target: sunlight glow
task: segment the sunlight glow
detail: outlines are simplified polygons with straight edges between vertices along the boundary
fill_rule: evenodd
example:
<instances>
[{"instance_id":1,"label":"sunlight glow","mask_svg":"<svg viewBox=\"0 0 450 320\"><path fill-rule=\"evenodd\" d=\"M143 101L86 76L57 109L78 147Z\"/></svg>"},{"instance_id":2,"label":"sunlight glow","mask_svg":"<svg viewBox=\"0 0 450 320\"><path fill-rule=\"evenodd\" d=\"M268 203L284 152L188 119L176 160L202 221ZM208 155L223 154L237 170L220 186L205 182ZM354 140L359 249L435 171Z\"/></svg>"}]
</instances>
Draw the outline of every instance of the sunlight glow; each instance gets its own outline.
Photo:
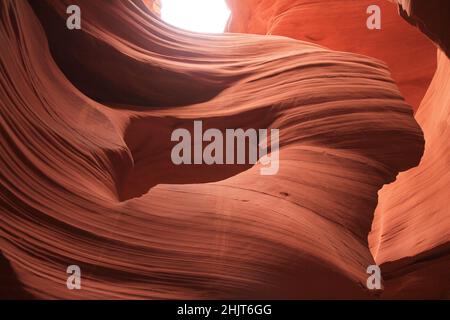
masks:
<instances>
[{"instance_id":1,"label":"sunlight glow","mask_svg":"<svg viewBox=\"0 0 450 320\"><path fill-rule=\"evenodd\" d=\"M224 0L162 0L161 11L162 20L179 28L195 32L214 33L220 33L224 32L230 14L230 10Z\"/></svg>"}]
</instances>

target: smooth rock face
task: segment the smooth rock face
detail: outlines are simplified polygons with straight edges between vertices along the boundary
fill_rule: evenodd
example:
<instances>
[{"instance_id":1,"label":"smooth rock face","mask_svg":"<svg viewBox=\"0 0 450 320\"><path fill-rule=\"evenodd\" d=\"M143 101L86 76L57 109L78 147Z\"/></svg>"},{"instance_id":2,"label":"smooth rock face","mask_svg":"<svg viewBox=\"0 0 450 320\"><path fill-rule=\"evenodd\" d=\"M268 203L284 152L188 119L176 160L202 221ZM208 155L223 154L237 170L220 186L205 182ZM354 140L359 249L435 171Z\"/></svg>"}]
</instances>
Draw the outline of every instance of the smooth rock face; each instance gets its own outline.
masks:
<instances>
[{"instance_id":1,"label":"smooth rock face","mask_svg":"<svg viewBox=\"0 0 450 320\"><path fill-rule=\"evenodd\" d=\"M388 298L396 297L415 298L425 297L430 298L450 298L450 284L444 279L450 279L450 203L449 199L450 179L450 61L441 50L438 54L438 69L418 112L416 118L424 132L426 142L424 155L419 166L399 175L396 182L384 187L379 194L379 204L376 210L372 233L369 238L372 252L377 264L385 266L386 278L392 283L391 290L385 293ZM399 274L404 278L402 283L397 279Z\"/></svg>"},{"instance_id":2,"label":"smooth rock face","mask_svg":"<svg viewBox=\"0 0 450 320\"><path fill-rule=\"evenodd\" d=\"M401 16L405 18L409 22L414 25L419 27L421 31L431 38L434 42L438 44L448 57L450 54L450 31L448 19L448 16L450 12L450 2L445 0L429 0L425 1L417 0L390 0L393 2L398 3Z\"/></svg>"},{"instance_id":3,"label":"smooth rock face","mask_svg":"<svg viewBox=\"0 0 450 320\"><path fill-rule=\"evenodd\" d=\"M59 0L25 1L5 0L0 3L0 63L1 158L2 178L0 228L0 272L9 290L0 289L0 297L27 298L80 298L84 299L149 298L208 299L231 298L378 298L380 294L366 290L367 267L379 262L387 273L385 297L405 297L401 288L407 283L431 296L442 296L449 288L422 282L429 270L444 275L448 239L436 235L435 220L429 219L428 224L410 224L419 233L415 239L386 222L373 217L380 190L401 172L418 166L424 150L423 133L383 62L369 57L324 48L316 44L282 37L250 35L200 35L181 31L161 23L141 0L125 1ZM260 176L260 166L175 166L170 162L171 132L177 128L190 128L200 118L207 128L280 128L280 172L274 176ZM442 144L449 129L442 120L449 111L438 107L449 98L440 90L448 84L448 59L440 54L439 68L417 117L424 128L442 150L423 155L430 165L442 154L438 167L445 178L446 148ZM65 30L66 6L76 3L83 9L83 30ZM82 268L82 291L66 289L66 267L75 264ZM397 183L380 191L381 217L395 215L386 196ZM404 247L404 253L397 250L403 240L419 242L428 235L429 242ZM432 264L423 264L421 254L438 253ZM434 201L442 193L438 186L422 193L432 192ZM399 233L392 240L383 229ZM426 109L438 113L435 118L428 118ZM441 221L448 217L443 210L438 212ZM407 252L414 255L412 260L404 261ZM393 190L394 199L405 190ZM367 237L374 223L370 244ZM432 124L441 123L440 131Z\"/></svg>"},{"instance_id":4,"label":"smooth rock face","mask_svg":"<svg viewBox=\"0 0 450 320\"><path fill-rule=\"evenodd\" d=\"M229 23L228 31L235 32L251 33L286 36L305 41L316 43L335 50L358 53L377 58L387 63L401 92L409 104L416 110L420 104L436 68L436 52L435 47L426 37L411 26L399 16L397 6L384 0L242 0L227 0L232 10L232 17ZM381 10L381 30L369 30L366 23L369 16L366 9L371 5L378 5Z\"/></svg>"},{"instance_id":5,"label":"smooth rock face","mask_svg":"<svg viewBox=\"0 0 450 320\"><path fill-rule=\"evenodd\" d=\"M450 2L445 0L427 1L403 0L391 1L398 4L401 16L428 36L444 51L438 50L438 67L431 84L427 87L427 78L434 70L432 66L431 47L416 30L407 27L394 13L393 6L386 2L378 1L349 1L250 1L228 0L233 9L233 17L228 28L233 31L284 35L325 45L331 48L367 54L385 60L393 70L393 74L406 97L417 107L426 92L416 117L424 132L426 142L424 155L419 166L399 175L396 182L386 186L379 192L379 201L369 241L375 261L382 266L385 285L384 298L450 298L450 284L443 279L450 279L449 243L450 239L450 203L449 199L450 181L449 128L450 106L450 63L448 57L449 40L448 15ZM376 2L382 9L382 32L364 31L364 8ZM402 85L404 77L416 78L417 90Z\"/></svg>"},{"instance_id":6,"label":"smooth rock face","mask_svg":"<svg viewBox=\"0 0 450 320\"><path fill-rule=\"evenodd\" d=\"M154 13L159 16L161 15L161 0L143 0L143 1L148 8Z\"/></svg>"},{"instance_id":7,"label":"smooth rock face","mask_svg":"<svg viewBox=\"0 0 450 320\"><path fill-rule=\"evenodd\" d=\"M400 1L400 12L404 18L424 32L445 51L438 50L437 58L438 66L434 77L415 117L423 129L426 142L424 155L419 166L399 175L396 182L383 188L379 194L379 203L376 212L372 231L369 238L371 249L377 263L381 265L385 276L387 290L384 294L384 298L434 298L450 298L450 283L445 279L450 279L450 203L449 199L450 179L450 62L449 46L450 40L448 24L450 12L450 2L443 0L422 1L416 0Z\"/></svg>"}]
</instances>

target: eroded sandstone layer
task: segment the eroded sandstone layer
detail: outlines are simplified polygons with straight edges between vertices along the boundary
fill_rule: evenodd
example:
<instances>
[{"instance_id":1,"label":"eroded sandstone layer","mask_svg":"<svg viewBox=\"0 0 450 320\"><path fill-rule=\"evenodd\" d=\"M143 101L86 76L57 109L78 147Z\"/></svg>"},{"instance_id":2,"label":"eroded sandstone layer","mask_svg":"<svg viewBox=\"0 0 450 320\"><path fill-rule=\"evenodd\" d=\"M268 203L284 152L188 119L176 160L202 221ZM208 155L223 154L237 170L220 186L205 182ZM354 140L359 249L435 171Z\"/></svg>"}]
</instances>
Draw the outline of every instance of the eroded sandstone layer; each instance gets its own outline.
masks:
<instances>
[{"instance_id":1,"label":"eroded sandstone layer","mask_svg":"<svg viewBox=\"0 0 450 320\"><path fill-rule=\"evenodd\" d=\"M448 52L450 38L448 24L449 2L441 0L429 1L393 0L398 6L400 15L427 35L441 48L436 56L436 50L413 28L408 27L395 12L395 7L385 1L347 1L318 0L314 1L251 1L228 0L234 12L229 27L231 31L284 35L325 45L331 48L367 54L385 60L392 69L393 73L407 99L411 100L418 110L416 117L425 134L426 145L424 155L419 166L399 175L397 181L383 188L381 192L370 239L370 246L376 262L381 265L386 282L383 298L448 298L450 294L450 284L443 279L450 279L449 243L450 239L450 203L449 198L450 182L449 139L449 121L450 111L449 88L450 74ZM382 32L368 31L364 21L368 16L365 10L370 4L378 4L382 10ZM403 85L408 77L416 78L415 89ZM433 80L428 87L428 76L435 72ZM437 72L433 67L432 60L438 60ZM411 92L416 98L411 98Z\"/></svg>"},{"instance_id":2,"label":"eroded sandstone layer","mask_svg":"<svg viewBox=\"0 0 450 320\"><path fill-rule=\"evenodd\" d=\"M422 297L435 298L450 298L450 286L447 280L450 279L450 203L449 198L450 178L450 61L444 52L438 52L438 69L418 112L416 118L424 132L426 142L424 155L419 166L399 175L396 182L385 187L379 192L379 204L377 208L372 232L370 237L371 249L377 263L383 266L385 271L385 279L389 281L391 291L386 292L386 297L418 298Z\"/></svg>"},{"instance_id":3,"label":"eroded sandstone layer","mask_svg":"<svg viewBox=\"0 0 450 320\"><path fill-rule=\"evenodd\" d=\"M402 172L418 165L424 150L423 133L383 62L370 57L328 49L316 44L282 37L235 34L197 35L164 25L141 0L125 1L58 0L28 1L3 0L0 5L1 72L0 76L2 200L0 223L1 273L8 285L8 292L0 289L2 296L45 298L352 298L375 298L380 295L366 290L367 267L385 258L372 255L367 238L371 227L380 189ZM200 118L208 128L280 128L280 174L261 177L258 166L213 166L179 167L170 162L171 132L177 128L190 128ZM75 3L83 9L83 30L71 31L65 28L66 7ZM82 291L66 289L66 269L70 264L82 267ZM388 258L399 258L392 248L398 244L378 236ZM390 278L405 284L405 272L397 268ZM429 91L430 106L437 98Z\"/></svg>"},{"instance_id":4,"label":"eroded sandstone layer","mask_svg":"<svg viewBox=\"0 0 450 320\"><path fill-rule=\"evenodd\" d=\"M380 195L372 231L369 239L372 252L378 264L382 265L389 288L385 293L385 298L450 298L450 267L450 203L449 199L450 181L450 57L448 49L450 40L448 24L450 12L450 2L442 0L425 1L411 0L399 1L402 16L429 36L443 49L437 52L438 68L416 115L416 119L423 129L426 142L424 155L419 166L399 175L396 182L383 188Z\"/></svg>"},{"instance_id":5,"label":"eroded sandstone layer","mask_svg":"<svg viewBox=\"0 0 450 320\"><path fill-rule=\"evenodd\" d=\"M232 32L238 32L286 36L319 44L335 50L359 53L377 58L387 63L401 92L409 103L417 110L430 82L436 68L435 47L426 37L408 24L398 13L397 6L384 0L239 0L227 0L232 10L232 17L229 23L228 30ZM368 30L366 22L368 17L367 8L372 5L378 5L381 10L381 30Z\"/></svg>"}]
</instances>

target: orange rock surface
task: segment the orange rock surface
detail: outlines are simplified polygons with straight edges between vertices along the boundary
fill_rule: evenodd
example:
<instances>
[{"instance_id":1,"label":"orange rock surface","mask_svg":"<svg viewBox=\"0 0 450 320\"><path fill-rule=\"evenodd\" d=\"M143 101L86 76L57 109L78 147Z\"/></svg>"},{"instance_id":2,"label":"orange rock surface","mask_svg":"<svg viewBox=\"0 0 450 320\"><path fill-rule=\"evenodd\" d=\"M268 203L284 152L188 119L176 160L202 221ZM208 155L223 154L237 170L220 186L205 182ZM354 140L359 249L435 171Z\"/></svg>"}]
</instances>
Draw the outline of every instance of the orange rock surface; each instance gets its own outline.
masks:
<instances>
[{"instance_id":1,"label":"orange rock surface","mask_svg":"<svg viewBox=\"0 0 450 320\"><path fill-rule=\"evenodd\" d=\"M397 6L385 0L291 0L226 0L232 9L232 17L229 22L228 31L236 32L286 36L319 44L334 50L353 52L377 58L387 63L402 93L409 104L417 110L430 82L436 68L436 50L432 42L405 21L398 13ZM381 30L368 30L366 23L368 18L367 9L370 5L378 5L381 10Z\"/></svg>"},{"instance_id":2,"label":"orange rock surface","mask_svg":"<svg viewBox=\"0 0 450 320\"><path fill-rule=\"evenodd\" d=\"M379 195L379 201L370 238L370 246L376 262L381 265L387 282L384 298L441 298L450 296L450 284L444 280L450 278L449 242L450 238L450 206L449 195L450 185L449 136L450 111L449 88L450 74L448 52L450 38L447 18L450 2L441 0L425 1L406 0L390 1L398 4L401 17L396 13L395 6L385 1L337 1L328 0L306 1L247 1L227 0L234 11L228 27L232 31L283 35L324 45L334 49L363 53L386 61L406 98L418 109L416 119L424 131L426 143L425 153L419 166L399 175L397 181L383 188ZM368 31L364 22L368 16L365 10L370 4L378 4L382 10L382 31ZM417 27L441 47L436 60L436 49L414 28L409 27L406 22ZM435 73L433 80L428 87L428 77ZM436 73L432 60L439 62Z\"/></svg>"},{"instance_id":3,"label":"orange rock surface","mask_svg":"<svg viewBox=\"0 0 450 320\"><path fill-rule=\"evenodd\" d=\"M28 1L3 0L0 4L0 78L1 164L0 269L0 297L49 299L127 299L353 298L406 297L402 289L409 286L425 297L445 297L449 286L431 284L423 275L432 270L442 278L448 255L448 209L442 190L448 183L448 145L444 145L448 132L448 95L442 91L448 87L448 57L439 54L439 68L415 120L411 106L404 99L387 66L383 61L329 45L274 36L243 34L203 35L182 31L162 23L143 1L42 0ZM172 131L178 128L191 129L193 121L201 119L206 128L280 128L279 173L273 176L260 176L260 166L176 166L170 161ZM418 76L417 88L421 88L435 62L426 58L433 45L405 22L405 39L418 40L416 56L422 63L411 66ZM366 289L367 266L380 263L386 277L384 293ZM65 29L67 5L76 4L82 8L82 30ZM77 264L82 270L82 290L68 290L66 267ZM381 45L387 51L398 50L398 63L405 67L404 46L391 40ZM404 201L405 194L421 203Z\"/></svg>"}]
</instances>

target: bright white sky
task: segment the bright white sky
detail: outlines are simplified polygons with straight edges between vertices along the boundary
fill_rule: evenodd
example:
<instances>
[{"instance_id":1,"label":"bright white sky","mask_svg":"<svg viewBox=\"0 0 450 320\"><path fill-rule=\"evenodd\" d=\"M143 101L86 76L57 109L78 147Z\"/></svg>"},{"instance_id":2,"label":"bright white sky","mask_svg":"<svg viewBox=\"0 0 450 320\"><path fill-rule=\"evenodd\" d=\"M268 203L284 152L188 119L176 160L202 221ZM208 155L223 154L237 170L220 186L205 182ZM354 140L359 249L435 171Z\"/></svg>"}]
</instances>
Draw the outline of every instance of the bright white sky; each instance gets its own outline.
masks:
<instances>
[{"instance_id":1,"label":"bright white sky","mask_svg":"<svg viewBox=\"0 0 450 320\"><path fill-rule=\"evenodd\" d=\"M179 28L191 31L209 33L223 33L230 15L230 11L224 0L161 0L161 10L162 20Z\"/></svg>"}]
</instances>

